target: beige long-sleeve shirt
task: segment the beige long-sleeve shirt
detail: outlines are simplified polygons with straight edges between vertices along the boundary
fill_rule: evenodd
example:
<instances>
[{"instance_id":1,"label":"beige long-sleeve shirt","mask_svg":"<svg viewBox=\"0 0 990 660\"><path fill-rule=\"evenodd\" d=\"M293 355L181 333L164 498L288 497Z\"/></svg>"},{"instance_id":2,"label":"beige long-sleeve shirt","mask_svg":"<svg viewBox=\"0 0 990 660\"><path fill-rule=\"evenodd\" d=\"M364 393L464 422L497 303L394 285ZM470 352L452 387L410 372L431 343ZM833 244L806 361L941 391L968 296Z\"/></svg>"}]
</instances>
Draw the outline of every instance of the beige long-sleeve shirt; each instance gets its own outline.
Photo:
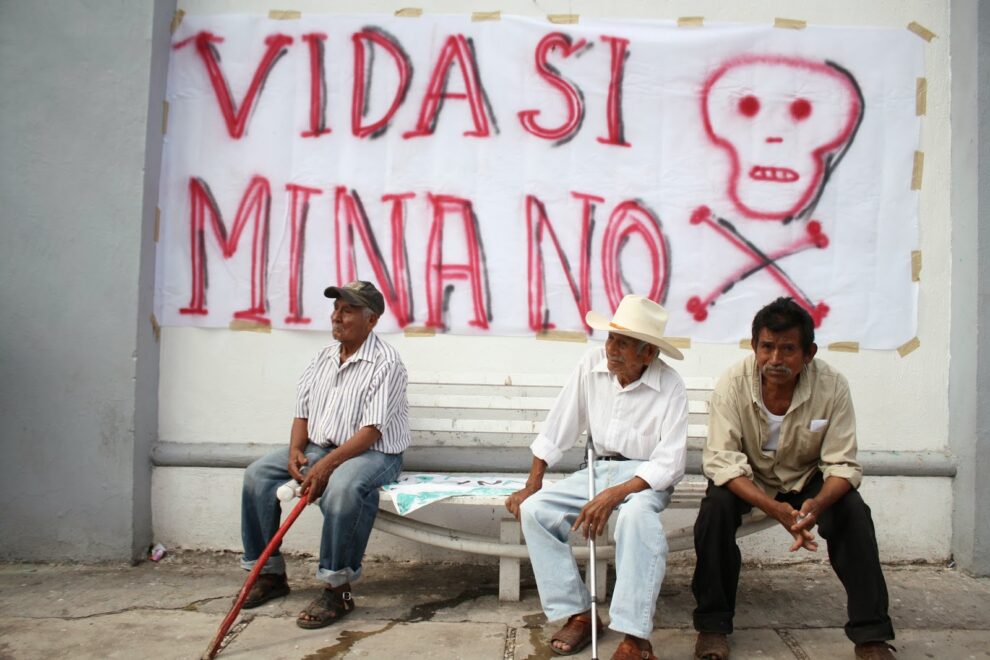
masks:
<instances>
[{"instance_id":1,"label":"beige long-sleeve shirt","mask_svg":"<svg viewBox=\"0 0 990 660\"><path fill-rule=\"evenodd\" d=\"M811 476L820 470L825 478L832 476L846 478L855 489L862 479L862 469L856 459L857 449L854 411L846 379L822 360L815 359L802 370L792 400L781 425L779 446L777 452L765 452L763 448L770 427L762 404L760 376L755 363L755 356L751 355L728 370L720 379L712 396L708 438L703 453L704 474L719 486L741 475L750 478L769 495L801 490Z\"/></svg>"}]
</instances>

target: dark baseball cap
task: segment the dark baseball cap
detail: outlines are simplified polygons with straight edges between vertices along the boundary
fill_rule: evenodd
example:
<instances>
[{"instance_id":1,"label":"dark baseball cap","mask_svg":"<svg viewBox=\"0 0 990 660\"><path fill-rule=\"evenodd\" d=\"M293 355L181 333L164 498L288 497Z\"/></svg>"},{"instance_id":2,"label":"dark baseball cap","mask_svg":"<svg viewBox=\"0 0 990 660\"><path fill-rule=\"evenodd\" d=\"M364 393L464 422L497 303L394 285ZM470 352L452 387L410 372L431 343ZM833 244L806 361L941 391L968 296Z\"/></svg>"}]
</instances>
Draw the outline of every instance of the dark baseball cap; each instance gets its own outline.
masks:
<instances>
[{"instance_id":1,"label":"dark baseball cap","mask_svg":"<svg viewBox=\"0 0 990 660\"><path fill-rule=\"evenodd\" d=\"M327 287L323 294L329 298L339 298L350 304L368 308L377 315L381 315L385 309L385 304L383 295L372 283L367 281L355 280L341 287Z\"/></svg>"}]
</instances>

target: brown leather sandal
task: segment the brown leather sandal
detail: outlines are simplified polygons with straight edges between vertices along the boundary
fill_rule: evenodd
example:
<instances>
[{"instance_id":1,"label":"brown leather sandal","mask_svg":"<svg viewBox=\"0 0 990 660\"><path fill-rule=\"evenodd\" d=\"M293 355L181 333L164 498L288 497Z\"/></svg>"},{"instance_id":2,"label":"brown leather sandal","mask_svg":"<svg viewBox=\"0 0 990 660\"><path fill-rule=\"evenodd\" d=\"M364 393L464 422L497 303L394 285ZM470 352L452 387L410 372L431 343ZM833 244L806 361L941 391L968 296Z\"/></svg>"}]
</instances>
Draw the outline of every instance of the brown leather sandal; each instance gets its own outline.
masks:
<instances>
[{"instance_id":1,"label":"brown leather sandal","mask_svg":"<svg viewBox=\"0 0 990 660\"><path fill-rule=\"evenodd\" d=\"M356 608L350 590L338 591L328 588L324 588L318 597L311 602L300 614L296 621L298 627L306 629L316 629L325 627L341 619ZM304 614L309 618L302 618Z\"/></svg>"},{"instance_id":2,"label":"brown leather sandal","mask_svg":"<svg viewBox=\"0 0 990 660\"><path fill-rule=\"evenodd\" d=\"M699 632L696 643L694 655L695 660L729 660L730 651L726 634L719 633Z\"/></svg>"},{"instance_id":3,"label":"brown leather sandal","mask_svg":"<svg viewBox=\"0 0 990 660\"><path fill-rule=\"evenodd\" d=\"M584 613L572 615L568 620L550 639L550 648L556 655L567 656L577 654L589 645L591 641L592 632L590 615ZM569 650L562 650L554 646L553 642L560 642L569 646ZM604 627L599 619L597 623L599 639L602 635Z\"/></svg>"},{"instance_id":4,"label":"brown leather sandal","mask_svg":"<svg viewBox=\"0 0 990 660\"><path fill-rule=\"evenodd\" d=\"M627 639L623 639L612 656L612 660L657 660L657 656L653 654L652 649L641 649L634 641Z\"/></svg>"},{"instance_id":5,"label":"brown leather sandal","mask_svg":"<svg viewBox=\"0 0 990 660\"><path fill-rule=\"evenodd\" d=\"M287 578L286 574L280 574L266 573L258 576L257 580L250 590L246 599L242 607L245 609L251 609L259 606L273 599L283 597L290 593L290 588L287 582Z\"/></svg>"}]
</instances>

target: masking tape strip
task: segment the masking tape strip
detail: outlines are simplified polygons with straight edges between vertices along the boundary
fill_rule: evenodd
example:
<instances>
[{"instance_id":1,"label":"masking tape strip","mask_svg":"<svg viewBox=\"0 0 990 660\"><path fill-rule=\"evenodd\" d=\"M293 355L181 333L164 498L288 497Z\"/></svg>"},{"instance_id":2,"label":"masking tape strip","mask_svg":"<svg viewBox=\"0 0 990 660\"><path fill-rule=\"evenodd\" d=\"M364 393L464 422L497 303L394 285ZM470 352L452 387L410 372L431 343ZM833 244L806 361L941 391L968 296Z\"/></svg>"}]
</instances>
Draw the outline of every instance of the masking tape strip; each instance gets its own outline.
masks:
<instances>
[{"instance_id":1,"label":"masking tape strip","mask_svg":"<svg viewBox=\"0 0 990 660\"><path fill-rule=\"evenodd\" d=\"M912 282L920 282L920 274L922 267L922 254L920 250L916 250L911 252L912 278Z\"/></svg>"},{"instance_id":2,"label":"masking tape strip","mask_svg":"<svg viewBox=\"0 0 990 660\"><path fill-rule=\"evenodd\" d=\"M167 134L168 121L169 113L169 104L167 100L163 100L163 110L161 131L163 135Z\"/></svg>"},{"instance_id":3,"label":"masking tape strip","mask_svg":"<svg viewBox=\"0 0 990 660\"><path fill-rule=\"evenodd\" d=\"M535 336L537 340L552 341L559 341L581 343L586 343L588 338L586 333L579 331L550 330L538 333Z\"/></svg>"},{"instance_id":4,"label":"masking tape strip","mask_svg":"<svg viewBox=\"0 0 990 660\"><path fill-rule=\"evenodd\" d=\"M548 21L555 24L577 24L579 20L579 14L551 14L547 16Z\"/></svg>"},{"instance_id":5,"label":"masking tape strip","mask_svg":"<svg viewBox=\"0 0 990 660\"><path fill-rule=\"evenodd\" d=\"M916 116L922 116L926 114L927 106L927 79L924 77L920 77L916 79Z\"/></svg>"},{"instance_id":6,"label":"masking tape strip","mask_svg":"<svg viewBox=\"0 0 990 660\"><path fill-rule=\"evenodd\" d=\"M436 335L436 329L431 327L426 327L424 326L416 327L411 326L404 329L404 335L407 337L432 337Z\"/></svg>"},{"instance_id":7,"label":"masking tape strip","mask_svg":"<svg viewBox=\"0 0 990 660\"><path fill-rule=\"evenodd\" d=\"M687 16L685 17L679 17L677 21L677 27L703 27L704 23L704 17L700 16Z\"/></svg>"},{"instance_id":8,"label":"masking tape strip","mask_svg":"<svg viewBox=\"0 0 990 660\"><path fill-rule=\"evenodd\" d=\"M244 331L264 333L266 334L271 333L271 328L270 324L244 319L233 319L229 325L229 329L233 331Z\"/></svg>"},{"instance_id":9,"label":"masking tape strip","mask_svg":"<svg viewBox=\"0 0 990 660\"><path fill-rule=\"evenodd\" d=\"M159 242L160 232L160 208L156 207L153 234L154 241L155 243Z\"/></svg>"},{"instance_id":10,"label":"masking tape strip","mask_svg":"<svg viewBox=\"0 0 990 660\"><path fill-rule=\"evenodd\" d=\"M897 351L902 358L915 350L920 347L920 341L916 336L904 344L897 348Z\"/></svg>"},{"instance_id":11,"label":"masking tape strip","mask_svg":"<svg viewBox=\"0 0 990 660\"><path fill-rule=\"evenodd\" d=\"M681 349L691 349L691 337L663 337L667 342L676 348Z\"/></svg>"},{"instance_id":12,"label":"masking tape strip","mask_svg":"<svg viewBox=\"0 0 990 660\"><path fill-rule=\"evenodd\" d=\"M739 340L739 348L745 350L752 350L752 340L749 338Z\"/></svg>"},{"instance_id":13,"label":"masking tape strip","mask_svg":"<svg viewBox=\"0 0 990 660\"><path fill-rule=\"evenodd\" d=\"M472 21L476 22L489 21L497 21L501 19L501 15L500 11L491 11L487 12L472 12Z\"/></svg>"},{"instance_id":14,"label":"masking tape strip","mask_svg":"<svg viewBox=\"0 0 990 660\"><path fill-rule=\"evenodd\" d=\"M915 151L911 184L911 190L920 190L922 186L924 163L924 153L920 151Z\"/></svg>"},{"instance_id":15,"label":"masking tape strip","mask_svg":"<svg viewBox=\"0 0 990 660\"><path fill-rule=\"evenodd\" d=\"M300 19L302 15L301 11L295 10L270 10L268 16L269 19L274 20L295 20Z\"/></svg>"},{"instance_id":16,"label":"masking tape strip","mask_svg":"<svg viewBox=\"0 0 990 660\"><path fill-rule=\"evenodd\" d=\"M794 29L798 30L807 28L807 22L803 20L780 18L774 18L774 28Z\"/></svg>"},{"instance_id":17,"label":"masking tape strip","mask_svg":"<svg viewBox=\"0 0 990 660\"><path fill-rule=\"evenodd\" d=\"M185 11L179 8L174 14L170 24L170 31L173 35L180 26L183 20L185 15Z\"/></svg>"},{"instance_id":18,"label":"masking tape strip","mask_svg":"<svg viewBox=\"0 0 990 660\"><path fill-rule=\"evenodd\" d=\"M907 29L919 36L927 42L929 42L938 35L918 23L913 21L907 25Z\"/></svg>"},{"instance_id":19,"label":"masking tape strip","mask_svg":"<svg viewBox=\"0 0 990 660\"><path fill-rule=\"evenodd\" d=\"M859 353L859 343L855 341L845 341L843 342L835 342L828 344L828 351Z\"/></svg>"},{"instance_id":20,"label":"masking tape strip","mask_svg":"<svg viewBox=\"0 0 990 660\"><path fill-rule=\"evenodd\" d=\"M156 342L160 342L161 331L161 327L154 313L149 315L149 319Z\"/></svg>"},{"instance_id":21,"label":"masking tape strip","mask_svg":"<svg viewBox=\"0 0 990 660\"><path fill-rule=\"evenodd\" d=\"M395 16L400 17L413 18L422 16L423 11L421 8L403 8L395 11Z\"/></svg>"}]
</instances>

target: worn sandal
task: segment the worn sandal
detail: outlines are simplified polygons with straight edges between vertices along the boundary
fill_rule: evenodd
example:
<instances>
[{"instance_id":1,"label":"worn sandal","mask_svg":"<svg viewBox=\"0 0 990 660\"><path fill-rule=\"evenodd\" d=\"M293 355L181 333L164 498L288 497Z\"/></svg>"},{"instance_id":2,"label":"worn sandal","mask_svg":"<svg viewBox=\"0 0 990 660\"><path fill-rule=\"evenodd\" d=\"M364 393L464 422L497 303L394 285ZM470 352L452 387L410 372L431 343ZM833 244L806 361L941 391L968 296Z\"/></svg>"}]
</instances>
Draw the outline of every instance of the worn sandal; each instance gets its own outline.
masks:
<instances>
[{"instance_id":1,"label":"worn sandal","mask_svg":"<svg viewBox=\"0 0 990 660\"><path fill-rule=\"evenodd\" d=\"M696 642L694 660L729 660L729 647L726 635L719 633L699 632Z\"/></svg>"},{"instance_id":2,"label":"worn sandal","mask_svg":"<svg viewBox=\"0 0 990 660\"><path fill-rule=\"evenodd\" d=\"M325 587L319 596L306 607L296 620L297 626L306 629L316 629L325 627L341 619L356 608L350 591L343 591L339 592ZM312 618L308 619L302 618L303 614Z\"/></svg>"},{"instance_id":3,"label":"worn sandal","mask_svg":"<svg viewBox=\"0 0 990 660\"><path fill-rule=\"evenodd\" d=\"M567 656L577 654L589 645L591 641L591 621L590 616L583 614L577 614L570 617L563 627L556 632L551 638L550 648L556 655ZM568 650L561 650L554 646L552 642L560 642L569 646ZM599 619L598 624L598 636L601 637L604 627Z\"/></svg>"},{"instance_id":4,"label":"worn sandal","mask_svg":"<svg viewBox=\"0 0 990 660\"><path fill-rule=\"evenodd\" d=\"M242 607L245 609L251 609L259 606L273 599L283 597L290 593L290 588L287 582L287 578L286 574L274 574L271 573L259 575L257 580L250 590L246 599Z\"/></svg>"},{"instance_id":5,"label":"worn sandal","mask_svg":"<svg viewBox=\"0 0 990 660\"><path fill-rule=\"evenodd\" d=\"M653 654L652 649L646 650L641 649L636 643L627 639L623 639L612 656L612 660L657 660L657 656Z\"/></svg>"}]
</instances>

